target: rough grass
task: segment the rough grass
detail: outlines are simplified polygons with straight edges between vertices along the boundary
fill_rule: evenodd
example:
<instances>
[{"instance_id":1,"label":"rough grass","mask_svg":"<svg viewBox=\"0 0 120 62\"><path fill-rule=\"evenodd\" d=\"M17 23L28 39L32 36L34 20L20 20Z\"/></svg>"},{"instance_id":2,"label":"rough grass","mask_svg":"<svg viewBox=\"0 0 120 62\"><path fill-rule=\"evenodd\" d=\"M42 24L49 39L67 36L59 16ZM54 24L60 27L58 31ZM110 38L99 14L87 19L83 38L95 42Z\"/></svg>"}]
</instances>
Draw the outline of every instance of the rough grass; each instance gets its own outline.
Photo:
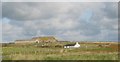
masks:
<instances>
[{"instance_id":1,"label":"rough grass","mask_svg":"<svg viewBox=\"0 0 120 62\"><path fill-rule=\"evenodd\" d=\"M81 44L81 47L79 48L75 48L65 49L61 47L62 48L57 48L53 46L57 45L61 45L68 44L70 43L68 42L63 43L65 42L61 43L48 43L47 45L51 46L53 47L40 48L42 47L37 47L34 45L42 45L40 44L32 44L20 45L16 44L18 45L15 44L9 45L5 47L1 47L3 48L3 60L118 60L118 52L116 44L112 45L111 45L108 47L97 47L96 44Z\"/></svg>"}]
</instances>

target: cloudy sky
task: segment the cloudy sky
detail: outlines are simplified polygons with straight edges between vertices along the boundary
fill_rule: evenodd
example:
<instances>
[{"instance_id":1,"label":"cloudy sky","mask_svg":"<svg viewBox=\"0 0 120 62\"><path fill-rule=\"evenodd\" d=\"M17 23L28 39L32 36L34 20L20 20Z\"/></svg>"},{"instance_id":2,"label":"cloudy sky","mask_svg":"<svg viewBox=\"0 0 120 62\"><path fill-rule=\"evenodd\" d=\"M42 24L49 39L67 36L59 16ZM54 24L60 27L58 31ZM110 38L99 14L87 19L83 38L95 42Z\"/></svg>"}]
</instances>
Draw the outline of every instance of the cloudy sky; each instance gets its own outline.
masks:
<instances>
[{"instance_id":1,"label":"cloudy sky","mask_svg":"<svg viewBox=\"0 0 120 62\"><path fill-rule=\"evenodd\" d=\"M119 0L0 0L3 2L119 2Z\"/></svg>"},{"instance_id":2,"label":"cloudy sky","mask_svg":"<svg viewBox=\"0 0 120 62\"><path fill-rule=\"evenodd\" d=\"M2 33L3 39L2 37L3 42L9 41L13 41L17 39L27 39L38 36L55 36L57 39L62 40L81 41L118 41L118 3L116 2L83 2L85 3L77 2L79 3L71 2L73 3L65 2L60 3L44 2L23 2L19 3L21 2L12 3L4 2L2 5Z\"/></svg>"}]
</instances>

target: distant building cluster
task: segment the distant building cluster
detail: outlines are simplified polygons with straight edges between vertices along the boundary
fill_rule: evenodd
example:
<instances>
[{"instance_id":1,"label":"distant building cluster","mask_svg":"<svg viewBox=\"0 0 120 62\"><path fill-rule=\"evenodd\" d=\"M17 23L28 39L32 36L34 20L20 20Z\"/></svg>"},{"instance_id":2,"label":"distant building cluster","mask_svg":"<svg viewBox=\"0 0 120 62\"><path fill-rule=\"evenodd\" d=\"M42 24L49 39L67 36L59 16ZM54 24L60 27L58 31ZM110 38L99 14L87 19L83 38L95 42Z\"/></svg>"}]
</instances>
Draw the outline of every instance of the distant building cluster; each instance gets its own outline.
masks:
<instances>
[{"instance_id":1,"label":"distant building cluster","mask_svg":"<svg viewBox=\"0 0 120 62\"><path fill-rule=\"evenodd\" d=\"M52 42L58 42L58 41L55 37L51 36L47 37L35 37L31 39L23 40L16 40L15 43L39 43L43 42L47 43ZM80 43L79 45L77 41L76 44L70 44L64 45L64 48L79 48L80 47ZM56 46L54 47L62 47L58 45ZM48 47L43 45L42 45L42 47Z\"/></svg>"},{"instance_id":2,"label":"distant building cluster","mask_svg":"<svg viewBox=\"0 0 120 62\"><path fill-rule=\"evenodd\" d=\"M35 37L31 39L23 40L16 40L15 43L34 43L47 42L57 42L58 40L54 38L56 37L51 36L47 37Z\"/></svg>"}]
</instances>

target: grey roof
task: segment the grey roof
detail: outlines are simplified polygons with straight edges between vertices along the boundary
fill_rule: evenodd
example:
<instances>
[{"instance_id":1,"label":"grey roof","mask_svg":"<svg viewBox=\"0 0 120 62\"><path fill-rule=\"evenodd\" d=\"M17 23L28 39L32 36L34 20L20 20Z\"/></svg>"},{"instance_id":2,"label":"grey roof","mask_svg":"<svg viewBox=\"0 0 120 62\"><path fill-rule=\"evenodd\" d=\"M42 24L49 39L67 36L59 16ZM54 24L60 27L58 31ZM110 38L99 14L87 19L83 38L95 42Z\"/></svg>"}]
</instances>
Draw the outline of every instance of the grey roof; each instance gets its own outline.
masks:
<instances>
[{"instance_id":1,"label":"grey roof","mask_svg":"<svg viewBox=\"0 0 120 62\"><path fill-rule=\"evenodd\" d=\"M76 44L66 44L68 45L63 45L66 46L74 46Z\"/></svg>"}]
</instances>

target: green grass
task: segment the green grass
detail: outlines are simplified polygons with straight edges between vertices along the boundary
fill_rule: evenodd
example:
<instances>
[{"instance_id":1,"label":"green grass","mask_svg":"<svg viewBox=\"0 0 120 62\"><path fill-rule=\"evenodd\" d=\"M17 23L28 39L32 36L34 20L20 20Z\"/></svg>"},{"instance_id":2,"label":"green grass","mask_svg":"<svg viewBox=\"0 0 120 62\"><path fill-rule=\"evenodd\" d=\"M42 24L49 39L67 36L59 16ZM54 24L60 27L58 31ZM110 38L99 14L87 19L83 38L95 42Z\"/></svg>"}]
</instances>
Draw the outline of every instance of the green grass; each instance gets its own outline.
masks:
<instances>
[{"instance_id":1,"label":"green grass","mask_svg":"<svg viewBox=\"0 0 120 62\"><path fill-rule=\"evenodd\" d=\"M79 48L69 48L71 49L57 48L53 46L56 45L60 44L61 45L68 44L67 42L65 43L49 43L48 45L52 46L54 47L46 48L36 47L33 45L37 45L35 44L22 45L23 46L19 45L21 46L17 45L12 45L12 46L10 45L6 47L2 47L3 49L2 48L3 54L2 53L3 57L2 59L5 60L118 60L118 54L116 50L113 50L113 48L107 48L103 47L99 48L95 46L97 45L91 44L85 44L90 48L86 48L85 45L81 44L81 47ZM38 45L40 45L40 44L36 44Z\"/></svg>"}]
</instances>

